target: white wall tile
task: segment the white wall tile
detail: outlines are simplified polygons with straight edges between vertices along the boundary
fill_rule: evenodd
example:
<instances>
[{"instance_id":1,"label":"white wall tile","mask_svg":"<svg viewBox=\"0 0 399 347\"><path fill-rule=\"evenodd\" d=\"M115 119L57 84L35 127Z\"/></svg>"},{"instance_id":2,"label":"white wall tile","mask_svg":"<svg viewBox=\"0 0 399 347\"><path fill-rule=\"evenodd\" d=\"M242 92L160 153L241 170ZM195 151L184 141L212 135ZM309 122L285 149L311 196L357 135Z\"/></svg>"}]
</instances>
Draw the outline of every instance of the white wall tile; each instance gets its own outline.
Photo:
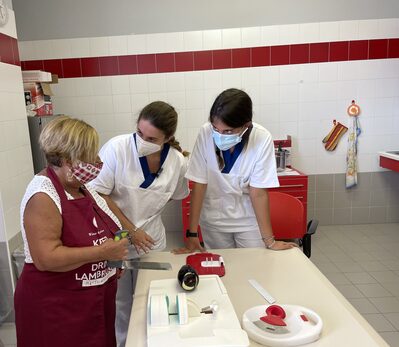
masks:
<instances>
[{"instance_id":1,"label":"white wall tile","mask_svg":"<svg viewBox=\"0 0 399 347\"><path fill-rule=\"evenodd\" d=\"M184 37L183 32L178 32L174 33L166 33L164 34L165 46L165 51L168 52L179 52L184 51Z\"/></svg>"},{"instance_id":2,"label":"white wall tile","mask_svg":"<svg viewBox=\"0 0 399 347\"><path fill-rule=\"evenodd\" d=\"M103 56L107 56L110 54L108 37L92 37L94 38L89 38L90 52L90 56L94 57Z\"/></svg>"},{"instance_id":3,"label":"white wall tile","mask_svg":"<svg viewBox=\"0 0 399 347\"><path fill-rule=\"evenodd\" d=\"M359 25L358 21L344 21L340 22L340 35L339 39L342 40L356 40L358 39L359 31Z\"/></svg>"},{"instance_id":4,"label":"white wall tile","mask_svg":"<svg viewBox=\"0 0 399 347\"><path fill-rule=\"evenodd\" d=\"M126 55L128 51L128 40L126 35L123 35L119 36L115 36L109 37L109 52L111 56L122 55Z\"/></svg>"},{"instance_id":5,"label":"white wall tile","mask_svg":"<svg viewBox=\"0 0 399 347\"><path fill-rule=\"evenodd\" d=\"M127 39L128 39L128 49L127 53L130 54L143 54L147 52L146 45L146 40L145 35L129 35Z\"/></svg>"},{"instance_id":6,"label":"white wall tile","mask_svg":"<svg viewBox=\"0 0 399 347\"><path fill-rule=\"evenodd\" d=\"M33 60L37 59L35 46L34 41L18 41L19 54L20 56L21 61L28 60Z\"/></svg>"},{"instance_id":7,"label":"white wall tile","mask_svg":"<svg viewBox=\"0 0 399 347\"><path fill-rule=\"evenodd\" d=\"M79 38L71 40L71 57L76 58L85 57L89 57L91 56L90 51L90 42L89 38Z\"/></svg>"},{"instance_id":8,"label":"white wall tile","mask_svg":"<svg viewBox=\"0 0 399 347\"><path fill-rule=\"evenodd\" d=\"M261 104L273 104L279 101L280 99L280 86L278 85L261 85Z\"/></svg>"},{"instance_id":9,"label":"white wall tile","mask_svg":"<svg viewBox=\"0 0 399 347\"><path fill-rule=\"evenodd\" d=\"M280 85L280 89L279 94L280 94L280 98L279 100L281 104L284 103L294 103L298 102L299 98L299 88L297 84L291 84L287 85Z\"/></svg>"},{"instance_id":10,"label":"white wall tile","mask_svg":"<svg viewBox=\"0 0 399 347\"><path fill-rule=\"evenodd\" d=\"M220 30L206 30L204 31L203 32L203 48L206 50L216 49L220 49L222 46L222 31Z\"/></svg>"},{"instance_id":11,"label":"white wall tile","mask_svg":"<svg viewBox=\"0 0 399 347\"><path fill-rule=\"evenodd\" d=\"M221 90L222 88L223 83L222 72L221 70L212 70L208 71L204 71L204 85L206 89L217 89Z\"/></svg>"},{"instance_id":12,"label":"white wall tile","mask_svg":"<svg viewBox=\"0 0 399 347\"><path fill-rule=\"evenodd\" d=\"M379 20L378 33L380 38L397 38L399 35L399 18L394 18L390 19L381 19Z\"/></svg>"},{"instance_id":13,"label":"white wall tile","mask_svg":"<svg viewBox=\"0 0 399 347\"><path fill-rule=\"evenodd\" d=\"M195 90L187 92L186 93L186 109L200 109L204 108L204 92L199 90L193 91Z\"/></svg>"},{"instance_id":14,"label":"white wall tile","mask_svg":"<svg viewBox=\"0 0 399 347\"><path fill-rule=\"evenodd\" d=\"M147 105L149 102L149 97L148 93L137 93L135 94L131 94L131 105L132 109L131 110L133 114L133 116L138 116L143 107Z\"/></svg>"},{"instance_id":15,"label":"white wall tile","mask_svg":"<svg viewBox=\"0 0 399 347\"><path fill-rule=\"evenodd\" d=\"M319 42L320 32L319 23L305 23L299 25L299 30L300 34L299 41L300 43Z\"/></svg>"},{"instance_id":16,"label":"white wall tile","mask_svg":"<svg viewBox=\"0 0 399 347\"><path fill-rule=\"evenodd\" d=\"M113 95L130 94L129 76L125 75L121 75L123 76L112 76L111 79L111 83L112 93Z\"/></svg>"},{"instance_id":17,"label":"white wall tile","mask_svg":"<svg viewBox=\"0 0 399 347\"><path fill-rule=\"evenodd\" d=\"M321 42L339 41L340 26L339 22L320 22L319 25L320 33L319 38Z\"/></svg>"},{"instance_id":18,"label":"white wall tile","mask_svg":"<svg viewBox=\"0 0 399 347\"><path fill-rule=\"evenodd\" d=\"M222 29L222 47L225 48L240 48L242 44L241 41L241 29L237 28L232 28L234 29Z\"/></svg>"},{"instance_id":19,"label":"white wall tile","mask_svg":"<svg viewBox=\"0 0 399 347\"><path fill-rule=\"evenodd\" d=\"M280 84L287 84L298 83L300 80L300 66L298 65L288 65L286 66L282 66L280 69Z\"/></svg>"},{"instance_id":20,"label":"white wall tile","mask_svg":"<svg viewBox=\"0 0 399 347\"><path fill-rule=\"evenodd\" d=\"M277 26L264 26L262 27L261 28L261 44L266 46L273 45L278 45L279 43L279 27Z\"/></svg>"},{"instance_id":21,"label":"white wall tile","mask_svg":"<svg viewBox=\"0 0 399 347\"><path fill-rule=\"evenodd\" d=\"M165 41L165 34L161 33L157 33L155 34L147 34L146 37L147 53L162 53L166 52Z\"/></svg>"},{"instance_id":22,"label":"white wall tile","mask_svg":"<svg viewBox=\"0 0 399 347\"><path fill-rule=\"evenodd\" d=\"M100 96L108 96L112 94L111 77L91 77L90 79L92 83L93 95Z\"/></svg>"},{"instance_id":23,"label":"white wall tile","mask_svg":"<svg viewBox=\"0 0 399 347\"><path fill-rule=\"evenodd\" d=\"M183 34L184 46L184 50L187 51L191 51L202 50L203 48L203 40L202 31L191 31L189 32L184 32Z\"/></svg>"},{"instance_id":24,"label":"white wall tile","mask_svg":"<svg viewBox=\"0 0 399 347\"><path fill-rule=\"evenodd\" d=\"M77 78L75 79L70 79L73 80L74 89L73 92L75 92L77 96L94 96L92 81L90 78ZM61 93L58 89L54 89L56 88L61 84L59 83L52 86L53 91L56 95L63 96L70 96L71 94L67 92L66 95L65 94L65 92L61 91ZM68 81L68 79L60 79L59 82L64 83L64 81Z\"/></svg>"},{"instance_id":25,"label":"white wall tile","mask_svg":"<svg viewBox=\"0 0 399 347\"><path fill-rule=\"evenodd\" d=\"M261 28L259 27L249 27L247 28L242 28L241 31L242 38L241 39L242 43L242 47L256 47L261 45Z\"/></svg>"},{"instance_id":26,"label":"white wall tile","mask_svg":"<svg viewBox=\"0 0 399 347\"><path fill-rule=\"evenodd\" d=\"M361 40L374 39L379 37L379 20L360 20L358 21L359 27L359 34L358 39Z\"/></svg>"},{"instance_id":27,"label":"white wall tile","mask_svg":"<svg viewBox=\"0 0 399 347\"><path fill-rule=\"evenodd\" d=\"M52 59L57 58L56 53L53 49L53 41L51 40L38 40L34 42L35 55L36 57L40 57L40 59Z\"/></svg>"},{"instance_id":28,"label":"white wall tile","mask_svg":"<svg viewBox=\"0 0 399 347\"><path fill-rule=\"evenodd\" d=\"M279 44L282 45L291 44L299 42L300 36L300 25L298 24L290 24L288 25L282 25L278 26L279 34Z\"/></svg>"},{"instance_id":29,"label":"white wall tile","mask_svg":"<svg viewBox=\"0 0 399 347\"><path fill-rule=\"evenodd\" d=\"M190 72L184 73L185 82L185 86L186 90L200 90L204 89L204 79L203 72L201 71L193 71L195 72Z\"/></svg>"},{"instance_id":30,"label":"white wall tile","mask_svg":"<svg viewBox=\"0 0 399 347\"><path fill-rule=\"evenodd\" d=\"M52 49L54 53L54 58L72 58L72 49L71 44L72 46L72 41L68 39L63 39L65 40L53 40L51 41Z\"/></svg>"},{"instance_id":31,"label":"white wall tile","mask_svg":"<svg viewBox=\"0 0 399 347\"><path fill-rule=\"evenodd\" d=\"M113 111L116 113L126 113L131 112L131 99L129 94L127 94L122 95L114 95L112 98L113 107Z\"/></svg>"},{"instance_id":32,"label":"white wall tile","mask_svg":"<svg viewBox=\"0 0 399 347\"><path fill-rule=\"evenodd\" d=\"M242 83L243 87L252 86L260 86L261 77L260 76L260 69L258 68L243 68L241 69L242 79Z\"/></svg>"},{"instance_id":33,"label":"white wall tile","mask_svg":"<svg viewBox=\"0 0 399 347\"><path fill-rule=\"evenodd\" d=\"M337 64L320 64L319 67L319 81L325 82L326 81L336 81L338 78L338 68Z\"/></svg>"},{"instance_id":34,"label":"white wall tile","mask_svg":"<svg viewBox=\"0 0 399 347\"><path fill-rule=\"evenodd\" d=\"M96 114L105 114L113 112L113 103L112 96L110 95L106 96L98 96L94 97L95 111Z\"/></svg>"},{"instance_id":35,"label":"white wall tile","mask_svg":"<svg viewBox=\"0 0 399 347\"><path fill-rule=\"evenodd\" d=\"M166 79L166 90L169 91L184 91L185 89L185 75L182 73L167 73L166 75L165 73Z\"/></svg>"},{"instance_id":36,"label":"white wall tile","mask_svg":"<svg viewBox=\"0 0 399 347\"><path fill-rule=\"evenodd\" d=\"M166 91L166 79L165 74L152 74L148 75L148 89L149 93L167 92Z\"/></svg>"},{"instance_id":37,"label":"white wall tile","mask_svg":"<svg viewBox=\"0 0 399 347\"><path fill-rule=\"evenodd\" d=\"M140 75L133 75L129 76L130 90L131 94L142 93L147 93L148 91L148 76L144 74Z\"/></svg>"},{"instance_id":38,"label":"white wall tile","mask_svg":"<svg viewBox=\"0 0 399 347\"><path fill-rule=\"evenodd\" d=\"M240 69L233 69L231 70L222 70L222 83L223 89L233 88L237 88L240 89L242 85L242 82L241 73Z\"/></svg>"},{"instance_id":39,"label":"white wall tile","mask_svg":"<svg viewBox=\"0 0 399 347\"><path fill-rule=\"evenodd\" d=\"M176 110L180 112L186 108L185 93L184 91L177 91L173 92L167 92L167 100Z\"/></svg>"}]
</instances>

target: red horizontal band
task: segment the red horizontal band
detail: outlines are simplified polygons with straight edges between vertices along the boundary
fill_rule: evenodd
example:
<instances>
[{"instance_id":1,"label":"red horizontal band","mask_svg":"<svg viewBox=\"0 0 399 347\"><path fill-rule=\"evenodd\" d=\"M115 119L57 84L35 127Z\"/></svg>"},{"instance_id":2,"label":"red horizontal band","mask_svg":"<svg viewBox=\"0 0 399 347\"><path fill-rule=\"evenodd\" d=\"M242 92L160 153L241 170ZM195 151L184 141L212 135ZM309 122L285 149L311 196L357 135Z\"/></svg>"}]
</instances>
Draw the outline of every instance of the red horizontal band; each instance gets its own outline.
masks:
<instances>
[{"instance_id":1,"label":"red horizontal band","mask_svg":"<svg viewBox=\"0 0 399 347\"><path fill-rule=\"evenodd\" d=\"M13 65L21 66L21 61L20 63L19 55L17 39L4 34L0 33L0 63L12 64Z\"/></svg>"},{"instance_id":2,"label":"red horizontal band","mask_svg":"<svg viewBox=\"0 0 399 347\"><path fill-rule=\"evenodd\" d=\"M58 74L60 78L84 77L172 72L207 70L252 67L315 63L360 60L399 58L399 38L383 39L311 43L271 46L186 52L177 52L150 54L81 58L23 61L21 65L23 70L32 70L41 69Z\"/></svg>"}]
</instances>

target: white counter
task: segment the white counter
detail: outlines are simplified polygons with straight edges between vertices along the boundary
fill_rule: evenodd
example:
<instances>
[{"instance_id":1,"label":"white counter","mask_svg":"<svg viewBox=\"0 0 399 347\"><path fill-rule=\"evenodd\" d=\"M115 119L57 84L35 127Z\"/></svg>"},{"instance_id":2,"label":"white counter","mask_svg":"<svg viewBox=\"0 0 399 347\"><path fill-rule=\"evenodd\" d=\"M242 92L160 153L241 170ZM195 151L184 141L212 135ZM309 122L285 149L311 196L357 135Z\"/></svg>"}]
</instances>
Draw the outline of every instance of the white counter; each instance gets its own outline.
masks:
<instances>
[{"instance_id":1,"label":"white counter","mask_svg":"<svg viewBox=\"0 0 399 347\"><path fill-rule=\"evenodd\" d=\"M323 320L323 332L321 337L318 341L307 346L351 347L389 346L372 327L353 307L304 254L298 249L294 249L280 252L263 249L232 249L228 250L211 250L215 253L223 255L227 274L222 279L230 297L240 321L244 312L251 306L268 304L253 288L247 281L251 278L255 279L277 299L277 304L296 304L312 309L320 315ZM155 279L176 278L178 270L185 262L186 255L175 255L166 252L153 253L144 260L151 261L171 262L173 271L163 271L143 270L139 272L127 339L126 347L146 347L146 313L148 289L150 281ZM261 346L255 342L251 342L251 346Z\"/></svg>"}]
</instances>

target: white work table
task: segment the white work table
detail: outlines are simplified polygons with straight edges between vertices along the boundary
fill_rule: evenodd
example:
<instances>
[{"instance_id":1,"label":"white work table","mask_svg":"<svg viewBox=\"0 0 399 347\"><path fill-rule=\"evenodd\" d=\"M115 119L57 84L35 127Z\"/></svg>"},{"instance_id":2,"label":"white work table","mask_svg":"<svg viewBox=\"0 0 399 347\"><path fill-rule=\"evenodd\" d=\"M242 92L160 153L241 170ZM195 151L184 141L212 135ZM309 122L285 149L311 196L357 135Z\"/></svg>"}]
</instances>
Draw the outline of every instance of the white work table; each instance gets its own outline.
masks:
<instances>
[{"instance_id":1,"label":"white work table","mask_svg":"<svg viewBox=\"0 0 399 347\"><path fill-rule=\"evenodd\" d=\"M321 337L318 341L305 346L319 346L342 347L360 346L364 347L373 346L389 346L372 327L353 307L306 256L298 248L285 251L275 251L264 249L229 249L227 250L212 250L212 252L222 255L225 262L226 274L222 279L240 321L244 312L252 306L268 304L249 283L247 279L255 279L277 299L276 304L294 304L303 306L313 310L321 316L324 325ZM153 252L141 260L146 261L171 262L173 271L140 270L138 276L128 334L126 347L147 347L146 336L147 306L147 299L150 282L157 279L177 278L177 272L184 263L187 255L174 255L168 252ZM252 346L262 346L256 342L250 341Z\"/></svg>"}]
</instances>

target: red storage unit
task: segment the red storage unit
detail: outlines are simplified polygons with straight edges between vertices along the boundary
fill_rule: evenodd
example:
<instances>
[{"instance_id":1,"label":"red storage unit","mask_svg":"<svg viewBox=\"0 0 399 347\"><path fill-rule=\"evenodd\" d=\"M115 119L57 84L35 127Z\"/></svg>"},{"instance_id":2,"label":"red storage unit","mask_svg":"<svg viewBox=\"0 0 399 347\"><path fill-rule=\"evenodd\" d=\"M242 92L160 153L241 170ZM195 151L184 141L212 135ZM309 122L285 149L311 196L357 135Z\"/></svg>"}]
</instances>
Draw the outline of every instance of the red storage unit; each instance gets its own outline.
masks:
<instances>
[{"instance_id":1,"label":"red storage unit","mask_svg":"<svg viewBox=\"0 0 399 347\"><path fill-rule=\"evenodd\" d=\"M305 222L303 226L304 233L306 232L307 210L307 203L308 181L308 176L297 170L291 167L291 169L299 173L299 175L278 176L280 187L268 189L271 191L277 191L289 194L297 198L301 201L304 206L304 220ZM183 229L184 241L186 238L186 232L189 228L190 201L190 194L188 197L182 200L182 209ZM189 181L190 193L192 188L193 183ZM202 242L202 238L199 227L198 229L201 243Z\"/></svg>"}]
</instances>

